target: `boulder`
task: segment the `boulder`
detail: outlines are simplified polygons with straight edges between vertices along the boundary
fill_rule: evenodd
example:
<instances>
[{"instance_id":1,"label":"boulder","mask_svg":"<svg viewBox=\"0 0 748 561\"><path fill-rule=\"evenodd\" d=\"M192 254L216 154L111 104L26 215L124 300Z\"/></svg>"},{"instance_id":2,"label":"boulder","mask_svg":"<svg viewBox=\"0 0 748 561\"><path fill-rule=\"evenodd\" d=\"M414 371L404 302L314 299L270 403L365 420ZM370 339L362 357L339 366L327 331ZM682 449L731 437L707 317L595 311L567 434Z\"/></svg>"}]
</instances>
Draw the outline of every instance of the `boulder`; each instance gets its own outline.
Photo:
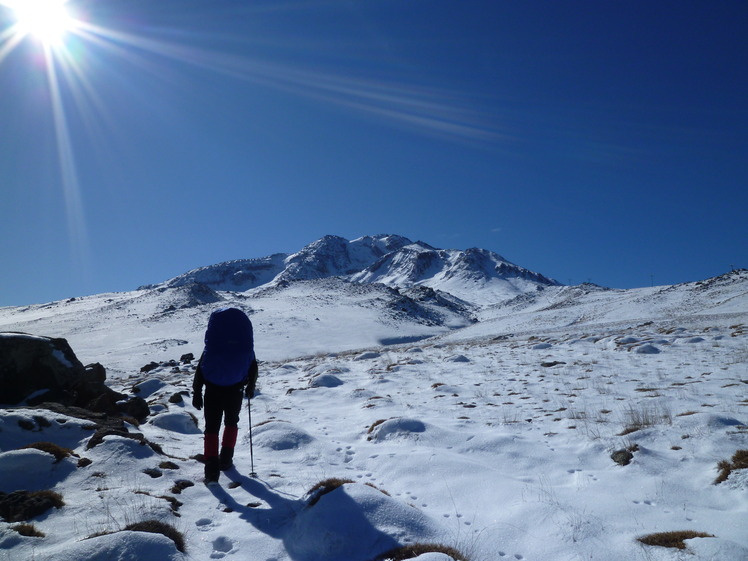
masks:
<instances>
[{"instance_id":1,"label":"boulder","mask_svg":"<svg viewBox=\"0 0 748 561\"><path fill-rule=\"evenodd\" d=\"M20 333L0 333L0 404L16 404L24 400L32 407L51 402L67 406L72 406L107 415L126 414L142 421L149 413L147 406L142 399L137 398L126 401L127 396L114 391L105 384L106 370L100 363L83 366L65 339L43 337Z\"/></svg>"},{"instance_id":2,"label":"boulder","mask_svg":"<svg viewBox=\"0 0 748 561\"><path fill-rule=\"evenodd\" d=\"M47 389L59 389L70 390L87 375L85 368L77 358L65 339L41 337L19 333L0 333L0 403L15 404L37 391Z\"/></svg>"}]
</instances>

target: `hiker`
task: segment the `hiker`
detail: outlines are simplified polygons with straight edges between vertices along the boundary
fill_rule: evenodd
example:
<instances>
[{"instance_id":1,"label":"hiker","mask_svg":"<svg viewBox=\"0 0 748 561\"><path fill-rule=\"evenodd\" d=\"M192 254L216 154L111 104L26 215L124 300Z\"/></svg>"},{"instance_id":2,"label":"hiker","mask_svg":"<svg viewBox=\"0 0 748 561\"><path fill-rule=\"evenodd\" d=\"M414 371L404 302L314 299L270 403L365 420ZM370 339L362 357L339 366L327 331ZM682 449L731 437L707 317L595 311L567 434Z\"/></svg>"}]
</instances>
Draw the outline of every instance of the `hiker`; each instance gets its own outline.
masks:
<instances>
[{"instance_id":1,"label":"hiker","mask_svg":"<svg viewBox=\"0 0 748 561\"><path fill-rule=\"evenodd\" d=\"M197 367L193 383L193 406L199 410L204 407L205 428L204 439L205 483L217 482L221 472L233 467L233 456L237 438L239 417L244 394L250 400L254 395L258 372L258 368L253 346L253 330L251 322L244 312L236 308L221 308L212 312L205 335L205 346ZM224 427L219 455L219 435L222 419ZM205 395L203 400L203 386L205 386Z\"/></svg>"}]
</instances>

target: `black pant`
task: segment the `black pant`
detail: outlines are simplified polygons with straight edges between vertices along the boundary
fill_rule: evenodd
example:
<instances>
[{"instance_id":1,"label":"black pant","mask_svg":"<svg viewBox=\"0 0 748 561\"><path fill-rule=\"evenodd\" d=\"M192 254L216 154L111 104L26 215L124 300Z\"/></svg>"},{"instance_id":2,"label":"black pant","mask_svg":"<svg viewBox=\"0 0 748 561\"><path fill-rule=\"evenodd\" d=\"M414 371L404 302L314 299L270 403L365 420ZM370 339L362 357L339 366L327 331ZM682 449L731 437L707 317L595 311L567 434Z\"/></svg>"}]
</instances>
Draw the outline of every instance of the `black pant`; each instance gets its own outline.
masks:
<instances>
[{"instance_id":1,"label":"black pant","mask_svg":"<svg viewBox=\"0 0 748 561\"><path fill-rule=\"evenodd\" d=\"M205 433L218 433L223 419L225 426L230 427L237 427L239 422L239 417L243 400L243 386L239 385L224 387L211 384L206 384L204 400Z\"/></svg>"}]
</instances>

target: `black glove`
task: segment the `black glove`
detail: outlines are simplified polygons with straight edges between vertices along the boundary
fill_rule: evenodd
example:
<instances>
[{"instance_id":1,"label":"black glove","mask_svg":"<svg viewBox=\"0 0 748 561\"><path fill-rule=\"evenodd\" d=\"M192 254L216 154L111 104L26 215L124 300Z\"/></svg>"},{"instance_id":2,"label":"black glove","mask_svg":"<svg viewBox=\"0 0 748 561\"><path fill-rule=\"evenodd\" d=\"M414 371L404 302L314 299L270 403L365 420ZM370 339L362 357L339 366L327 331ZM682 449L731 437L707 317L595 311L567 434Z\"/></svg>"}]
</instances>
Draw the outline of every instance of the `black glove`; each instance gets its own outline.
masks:
<instances>
[{"instance_id":1,"label":"black glove","mask_svg":"<svg viewBox=\"0 0 748 561\"><path fill-rule=\"evenodd\" d=\"M248 399L252 399L255 395L255 391L254 389L251 385L247 385L245 389L245 394Z\"/></svg>"},{"instance_id":2,"label":"black glove","mask_svg":"<svg viewBox=\"0 0 748 561\"><path fill-rule=\"evenodd\" d=\"M193 391L192 405L198 410L201 410L203 406L203 400L202 391Z\"/></svg>"}]
</instances>

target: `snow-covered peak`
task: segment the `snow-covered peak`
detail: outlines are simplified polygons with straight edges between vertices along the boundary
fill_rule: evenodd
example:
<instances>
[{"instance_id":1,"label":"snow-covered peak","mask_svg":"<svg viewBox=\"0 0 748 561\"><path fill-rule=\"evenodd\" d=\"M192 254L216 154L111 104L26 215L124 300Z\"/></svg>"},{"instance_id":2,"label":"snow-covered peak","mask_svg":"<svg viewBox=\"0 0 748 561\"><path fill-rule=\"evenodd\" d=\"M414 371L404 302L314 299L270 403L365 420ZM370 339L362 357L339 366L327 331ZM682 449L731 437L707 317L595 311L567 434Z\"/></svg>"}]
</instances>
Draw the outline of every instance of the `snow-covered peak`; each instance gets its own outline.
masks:
<instances>
[{"instance_id":1,"label":"snow-covered peak","mask_svg":"<svg viewBox=\"0 0 748 561\"><path fill-rule=\"evenodd\" d=\"M263 258L234 260L194 269L183 274L168 280L160 285L149 285L140 288L154 288L158 286L164 286L173 288L196 283L205 285L215 290L228 291L244 291L271 282L284 268L287 254L279 253Z\"/></svg>"},{"instance_id":2,"label":"snow-covered peak","mask_svg":"<svg viewBox=\"0 0 748 561\"><path fill-rule=\"evenodd\" d=\"M465 250L435 248L427 243L392 234L381 234L372 236L364 236L351 241L339 236L327 235L309 244L294 254L276 254L265 258L236 260L195 269L158 285L173 288L197 283L218 291L242 292L267 285L338 277L358 283L382 283L395 288L408 288L419 285L451 293L460 298L477 304L494 303L540 287L558 285L551 279L513 264L496 253L484 249L472 248Z\"/></svg>"},{"instance_id":3,"label":"snow-covered peak","mask_svg":"<svg viewBox=\"0 0 748 561\"><path fill-rule=\"evenodd\" d=\"M288 281L297 280L308 280L338 276L348 276L353 275L369 267L382 257L411 243L407 238L391 235L365 236L352 241L338 236L328 235L308 245L298 252L287 257L285 270L279 275L278 280Z\"/></svg>"},{"instance_id":4,"label":"snow-covered peak","mask_svg":"<svg viewBox=\"0 0 748 561\"><path fill-rule=\"evenodd\" d=\"M351 277L355 282L378 282L393 286L404 287L422 285L451 293L463 299L477 303L484 303L509 298L521 293L548 286L559 285L556 281L513 264L494 252L482 249L472 248L464 251L436 249L426 244L416 243L405 246L397 251L387 254L370 267Z\"/></svg>"}]
</instances>

